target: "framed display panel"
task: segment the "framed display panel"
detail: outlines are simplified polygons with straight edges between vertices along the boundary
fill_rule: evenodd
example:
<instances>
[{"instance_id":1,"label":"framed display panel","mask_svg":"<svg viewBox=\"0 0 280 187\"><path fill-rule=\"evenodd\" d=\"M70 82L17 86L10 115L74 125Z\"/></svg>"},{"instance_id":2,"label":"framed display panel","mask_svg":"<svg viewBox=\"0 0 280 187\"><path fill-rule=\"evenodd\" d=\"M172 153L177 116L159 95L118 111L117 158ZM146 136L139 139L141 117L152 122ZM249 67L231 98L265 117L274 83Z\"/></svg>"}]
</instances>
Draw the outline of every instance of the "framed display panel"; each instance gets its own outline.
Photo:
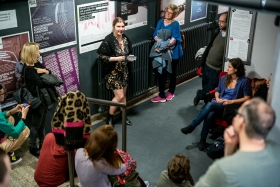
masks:
<instances>
[{"instance_id":1,"label":"framed display panel","mask_svg":"<svg viewBox=\"0 0 280 187\"><path fill-rule=\"evenodd\" d=\"M77 15L79 46L79 53L81 54L90 51L96 50L100 45L105 36L112 32L112 24L115 17L115 1L99 1L95 2L77 5Z\"/></svg>"},{"instance_id":2,"label":"framed display panel","mask_svg":"<svg viewBox=\"0 0 280 187\"><path fill-rule=\"evenodd\" d=\"M124 19L125 23L125 30L127 30L143 26L147 25L148 19L148 11L147 6L146 4L138 5L127 2L116 2L117 4L117 17L120 17Z\"/></svg>"},{"instance_id":3,"label":"framed display panel","mask_svg":"<svg viewBox=\"0 0 280 187\"><path fill-rule=\"evenodd\" d=\"M0 36L0 82L1 84L4 88L6 94L5 95L5 99L3 103L1 103L1 109L6 108L14 105L17 103L13 98L13 94L16 90L20 88L21 84L21 80L20 75L15 73L15 69L16 65L20 60L20 54L19 54L23 46L26 42L29 42L29 32L21 32L23 33L18 33L11 35L4 36Z\"/></svg>"},{"instance_id":4,"label":"framed display panel","mask_svg":"<svg viewBox=\"0 0 280 187\"><path fill-rule=\"evenodd\" d=\"M29 8L29 12L31 25L32 41L40 44L40 51L43 53L66 47L72 46L77 44L76 38L75 17L74 0L58 0L54 1L50 0L29 0L28 2Z\"/></svg>"},{"instance_id":5,"label":"framed display panel","mask_svg":"<svg viewBox=\"0 0 280 187\"><path fill-rule=\"evenodd\" d=\"M226 54L226 58L225 60L227 61L232 58L236 58L239 57L243 61L245 65L250 65L251 63L252 48L253 44L255 26L256 20L257 12L253 11L243 10L232 8L230 8L229 13L230 11L229 20L228 30L227 37Z\"/></svg>"},{"instance_id":6,"label":"framed display panel","mask_svg":"<svg viewBox=\"0 0 280 187\"><path fill-rule=\"evenodd\" d=\"M207 10L208 4L204 2L198 1L192 1L191 4L191 11L190 22L192 22L203 19L207 17Z\"/></svg>"},{"instance_id":7,"label":"framed display panel","mask_svg":"<svg viewBox=\"0 0 280 187\"><path fill-rule=\"evenodd\" d=\"M226 6L219 5L218 8L217 14L222 14L220 13L228 12L229 8L230 7Z\"/></svg>"}]
</instances>

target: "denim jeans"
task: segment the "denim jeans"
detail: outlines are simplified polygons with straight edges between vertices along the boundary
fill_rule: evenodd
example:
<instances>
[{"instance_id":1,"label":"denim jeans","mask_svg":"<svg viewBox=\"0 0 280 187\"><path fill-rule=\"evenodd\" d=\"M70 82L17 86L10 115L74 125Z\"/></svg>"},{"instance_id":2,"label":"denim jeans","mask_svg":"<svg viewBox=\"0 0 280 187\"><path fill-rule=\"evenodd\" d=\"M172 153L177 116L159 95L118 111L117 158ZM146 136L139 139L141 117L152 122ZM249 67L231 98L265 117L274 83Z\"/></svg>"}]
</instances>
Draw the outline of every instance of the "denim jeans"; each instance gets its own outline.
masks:
<instances>
[{"instance_id":1,"label":"denim jeans","mask_svg":"<svg viewBox=\"0 0 280 187\"><path fill-rule=\"evenodd\" d=\"M208 102L204 108L202 108L202 109L198 116L194 119L190 125L194 127L197 127L204 119L203 127L201 133L201 138L205 138L206 139L211 125L213 120L215 116L222 116L225 106L222 104L214 102Z\"/></svg>"}]
</instances>

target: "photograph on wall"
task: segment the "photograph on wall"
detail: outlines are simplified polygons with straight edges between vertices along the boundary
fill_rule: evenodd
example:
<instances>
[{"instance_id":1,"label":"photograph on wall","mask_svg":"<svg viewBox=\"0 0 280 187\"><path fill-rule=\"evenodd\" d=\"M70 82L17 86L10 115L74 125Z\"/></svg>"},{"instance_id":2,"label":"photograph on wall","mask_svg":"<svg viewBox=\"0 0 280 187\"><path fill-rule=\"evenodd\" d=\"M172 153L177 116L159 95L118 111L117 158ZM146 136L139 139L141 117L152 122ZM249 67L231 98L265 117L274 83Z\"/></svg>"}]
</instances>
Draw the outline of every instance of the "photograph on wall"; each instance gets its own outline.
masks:
<instances>
[{"instance_id":1,"label":"photograph on wall","mask_svg":"<svg viewBox=\"0 0 280 187\"><path fill-rule=\"evenodd\" d=\"M48 55L42 57L42 64L48 69L55 75L59 77L64 83L60 87L56 87L57 90L61 96L65 94L70 91L74 91L79 90L79 77L78 64L77 49L78 48L74 47L72 48L52 53Z\"/></svg>"},{"instance_id":2,"label":"photograph on wall","mask_svg":"<svg viewBox=\"0 0 280 187\"><path fill-rule=\"evenodd\" d=\"M247 60L248 51L250 42L250 33L252 29L251 25L253 14L253 12L251 11L235 9L232 9L231 14L230 26L229 35L228 48L228 52L227 56L229 59L239 57L241 60L246 62Z\"/></svg>"},{"instance_id":3,"label":"photograph on wall","mask_svg":"<svg viewBox=\"0 0 280 187\"><path fill-rule=\"evenodd\" d=\"M112 32L112 23L115 18L115 1L99 1L97 2L89 3L85 4L77 5L78 28L79 48L79 52L80 54L97 49L100 45L105 36Z\"/></svg>"},{"instance_id":4,"label":"photograph on wall","mask_svg":"<svg viewBox=\"0 0 280 187\"><path fill-rule=\"evenodd\" d=\"M165 13L167 9L167 7L171 4L176 4L174 5L178 6L179 10L178 14L175 18L175 20L179 22L180 25L183 25L185 22L185 11L186 1L184 0L161 0L160 15L161 18L164 18L165 17Z\"/></svg>"},{"instance_id":5,"label":"photograph on wall","mask_svg":"<svg viewBox=\"0 0 280 187\"><path fill-rule=\"evenodd\" d=\"M230 7L226 6L219 5L218 8L218 14L225 13L223 12L228 12L229 8Z\"/></svg>"},{"instance_id":6,"label":"photograph on wall","mask_svg":"<svg viewBox=\"0 0 280 187\"><path fill-rule=\"evenodd\" d=\"M147 25L147 14L148 16L147 6L145 5L138 5L127 2L117 2L117 17L120 17L124 19L125 23L125 29L127 30L143 26Z\"/></svg>"},{"instance_id":7,"label":"photograph on wall","mask_svg":"<svg viewBox=\"0 0 280 187\"><path fill-rule=\"evenodd\" d=\"M40 44L40 49L41 53L50 51L69 46L76 44L76 32L75 25L74 0L28 0L32 34L32 40Z\"/></svg>"},{"instance_id":8,"label":"photograph on wall","mask_svg":"<svg viewBox=\"0 0 280 187\"><path fill-rule=\"evenodd\" d=\"M21 86L20 84L21 80L19 76L16 76L15 71L16 64L20 61L20 54L21 49L26 42L29 42L29 34L28 32L24 32L22 33L18 33L13 35L3 36L0 37L0 44L2 44L0 50L0 83L4 88L6 94L5 95L5 100L2 104L1 102L1 109L12 106L16 104L16 102L13 98L13 93Z\"/></svg>"},{"instance_id":9,"label":"photograph on wall","mask_svg":"<svg viewBox=\"0 0 280 187\"><path fill-rule=\"evenodd\" d=\"M208 4L204 2L198 1L192 1L191 7L191 11L190 22L198 21L199 20L203 19L207 17L207 6Z\"/></svg>"}]
</instances>

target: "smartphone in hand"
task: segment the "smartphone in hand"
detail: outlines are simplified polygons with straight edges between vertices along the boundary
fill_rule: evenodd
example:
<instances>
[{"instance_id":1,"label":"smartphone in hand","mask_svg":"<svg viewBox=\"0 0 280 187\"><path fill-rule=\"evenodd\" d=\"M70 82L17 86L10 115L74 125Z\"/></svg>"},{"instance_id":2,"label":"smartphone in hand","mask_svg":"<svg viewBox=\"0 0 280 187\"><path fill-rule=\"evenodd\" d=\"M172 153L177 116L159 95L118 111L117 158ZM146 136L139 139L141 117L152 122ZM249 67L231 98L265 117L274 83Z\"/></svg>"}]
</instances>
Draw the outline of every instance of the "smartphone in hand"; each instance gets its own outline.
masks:
<instances>
[{"instance_id":1,"label":"smartphone in hand","mask_svg":"<svg viewBox=\"0 0 280 187\"><path fill-rule=\"evenodd\" d=\"M138 58L135 56L127 56L127 60L132 60L134 61Z\"/></svg>"},{"instance_id":2,"label":"smartphone in hand","mask_svg":"<svg viewBox=\"0 0 280 187\"><path fill-rule=\"evenodd\" d=\"M26 108L29 104L28 103L24 103L24 108Z\"/></svg>"}]
</instances>

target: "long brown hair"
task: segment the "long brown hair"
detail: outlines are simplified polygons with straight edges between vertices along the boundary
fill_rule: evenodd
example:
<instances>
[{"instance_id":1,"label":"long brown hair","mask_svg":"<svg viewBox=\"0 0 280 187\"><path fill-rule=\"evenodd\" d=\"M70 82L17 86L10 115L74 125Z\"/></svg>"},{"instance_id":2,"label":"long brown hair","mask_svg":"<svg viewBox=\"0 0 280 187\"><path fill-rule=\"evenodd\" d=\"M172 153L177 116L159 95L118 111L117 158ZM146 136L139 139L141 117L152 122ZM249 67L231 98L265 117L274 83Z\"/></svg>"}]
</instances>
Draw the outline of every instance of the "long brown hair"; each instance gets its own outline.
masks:
<instances>
[{"instance_id":1,"label":"long brown hair","mask_svg":"<svg viewBox=\"0 0 280 187\"><path fill-rule=\"evenodd\" d=\"M103 125L92 132L86 143L85 148L88 154L89 159L94 163L95 162L100 160L101 159L105 159L107 163L116 168L119 168L119 163L115 153L117 147L118 141L118 137L117 133L112 126L107 125Z\"/></svg>"},{"instance_id":2,"label":"long brown hair","mask_svg":"<svg viewBox=\"0 0 280 187\"><path fill-rule=\"evenodd\" d=\"M237 70L236 73L236 75L238 78L245 75L245 69L246 71L243 61L239 58L232 58L234 59L230 59L229 61L231 64L233 68ZM227 75L226 78L225 82L225 86L227 86L231 83L232 79L231 75Z\"/></svg>"}]
</instances>

